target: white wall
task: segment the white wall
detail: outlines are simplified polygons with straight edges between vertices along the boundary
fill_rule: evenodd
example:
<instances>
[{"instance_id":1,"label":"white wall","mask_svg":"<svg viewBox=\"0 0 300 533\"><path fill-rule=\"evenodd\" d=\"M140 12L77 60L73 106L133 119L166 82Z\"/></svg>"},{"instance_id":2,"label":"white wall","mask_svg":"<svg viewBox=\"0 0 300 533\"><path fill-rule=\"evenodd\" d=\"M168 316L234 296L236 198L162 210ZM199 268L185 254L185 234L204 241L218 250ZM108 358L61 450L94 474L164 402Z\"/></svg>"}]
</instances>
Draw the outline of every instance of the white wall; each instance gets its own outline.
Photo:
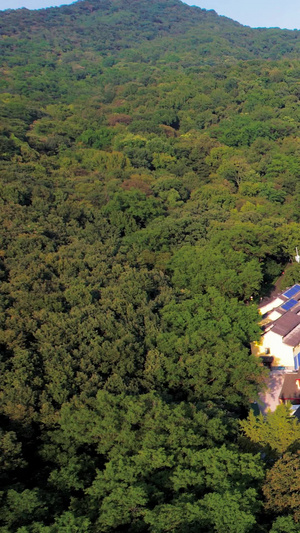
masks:
<instances>
[{"instance_id":1,"label":"white wall","mask_svg":"<svg viewBox=\"0 0 300 533\"><path fill-rule=\"evenodd\" d=\"M279 298L276 298L267 304L262 307L259 307L259 312L263 315L268 312L281 305L285 300L282 299L278 297Z\"/></svg>"},{"instance_id":2,"label":"white wall","mask_svg":"<svg viewBox=\"0 0 300 533\"><path fill-rule=\"evenodd\" d=\"M293 347L287 345L282 342L282 337L270 330L263 335L262 335L260 343L255 351L257 355L265 355L265 351L268 347L269 351L269 355L274 356L274 361L272 366L283 366L287 368L294 369L294 352Z\"/></svg>"},{"instance_id":3,"label":"white wall","mask_svg":"<svg viewBox=\"0 0 300 533\"><path fill-rule=\"evenodd\" d=\"M298 344L295 348L294 346L293 353L295 357L300 351L300 344Z\"/></svg>"},{"instance_id":4,"label":"white wall","mask_svg":"<svg viewBox=\"0 0 300 533\"><path fill-rule=\"evenodd\" d=\"M276 310L274 310L268 315L268 319L272 320L273 321L274 321L281 317L283 315Z\"/></svg>"}]
</instances>

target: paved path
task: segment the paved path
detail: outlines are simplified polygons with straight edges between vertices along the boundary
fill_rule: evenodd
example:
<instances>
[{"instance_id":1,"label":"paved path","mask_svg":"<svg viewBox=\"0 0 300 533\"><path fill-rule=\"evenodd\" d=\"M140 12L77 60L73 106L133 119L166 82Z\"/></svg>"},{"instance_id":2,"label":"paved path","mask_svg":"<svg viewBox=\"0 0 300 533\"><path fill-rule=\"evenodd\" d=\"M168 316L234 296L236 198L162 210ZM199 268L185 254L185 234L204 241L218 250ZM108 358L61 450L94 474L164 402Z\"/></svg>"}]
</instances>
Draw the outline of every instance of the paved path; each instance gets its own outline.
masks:
<instances>
[{"instance_id":1,"label":"paved path","mask_svg":"<svg viewBox=\"0 0 300 533\"><path fill-rule=\"evenodd\" d=\"M284 377L284 373L280 371L270 371L268 383L268 388L265 392L260 394L260 398L258 402L260 410L264 415L269 410L274 411L276 407L279 403L279 396L283 383Z\"/></svg>"}]
</instances>

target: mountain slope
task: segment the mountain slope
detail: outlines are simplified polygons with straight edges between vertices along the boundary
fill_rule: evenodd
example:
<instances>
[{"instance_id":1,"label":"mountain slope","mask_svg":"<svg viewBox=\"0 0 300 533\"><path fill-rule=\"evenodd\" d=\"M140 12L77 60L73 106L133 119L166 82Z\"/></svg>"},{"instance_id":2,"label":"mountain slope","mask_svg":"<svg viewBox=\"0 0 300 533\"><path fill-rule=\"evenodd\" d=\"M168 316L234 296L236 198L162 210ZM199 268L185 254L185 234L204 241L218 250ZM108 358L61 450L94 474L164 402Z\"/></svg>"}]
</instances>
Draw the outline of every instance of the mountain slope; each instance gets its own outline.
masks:
<instances>
[{"instance_id":1,"label":"mountain slope","mask_svg":"<svg viewBox=\"0 0 300 533\"><path fill-rule=\"evenodd\" d=\"M267 484L279 482L297 461L297 428L285 406L266 421L250 417L243 425L249 437L241 432L241 424L264 384L265 372L259 360L251 354L250 343L260 338L257 304L279 278L284 288L300 280L300 266L292 262L300 231L299 201L300 145L299 31L251 30L218 15L171 0L159 1L83 1L70 6L32 12L25 10L1 13L2 51L0 106L0 282L0 423L0 533L208 533L267 533L277 531L297 531L298 504L278 506L264 509ZM285 427L289 436L278 457L277 434ZM269 437L257 445L257 425Z\"/></svg>"},{"instance_id":2,"label":"mountain slope","mask_svg":"<svg viewBox=\"0 0 300 533\"><path fill-rule=\"evenodd\" d=\"M213 11L208 11L186 5L177 0L156 1L152 2L132 0L128 2L102 0L82 0L72 5L30 12L25 9L0 13L1 34L5 37L3 53L10 48L10 42L7 38L29 39L32 44L27 44L33 52L35 39L46 39L51 47L61 46L67 49L71 46L83 50L92 50L117 54L121 48L133 48L142 43L166 37L179 39L180 47L186 46L198 53L198 60L203 61L202 55L208 54L215 62L218 58L235 57L239 59L262 58L276 59L285 55L294 58L299 50L299 31L250 29L217 14ZM214 43L218 46L217 54L213 44L207 47L205 43Z\"/></svg>"}]
</instances>

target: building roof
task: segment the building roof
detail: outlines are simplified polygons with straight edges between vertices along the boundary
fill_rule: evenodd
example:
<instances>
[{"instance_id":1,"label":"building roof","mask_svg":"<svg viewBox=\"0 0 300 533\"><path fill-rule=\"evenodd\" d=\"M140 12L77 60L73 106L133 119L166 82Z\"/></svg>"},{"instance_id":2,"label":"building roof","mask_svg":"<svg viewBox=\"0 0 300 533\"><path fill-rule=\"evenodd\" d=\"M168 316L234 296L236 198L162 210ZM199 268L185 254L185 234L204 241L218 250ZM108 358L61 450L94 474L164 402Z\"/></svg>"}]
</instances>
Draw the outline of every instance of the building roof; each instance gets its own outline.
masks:
<instances>
[{"instance_id":1,"label":"building roof","mask_svg":"<svg viewBox=\"0 0 300 533\"><path fill-rule=\"evenodd\" d=\"M291 313L292 311L295 315L296 314L300 312L300 303L298 300L297 305L296 305L291 309Z\"/></svg>"},{"instance_id":2,"label":"building roof","mask_svg":"<svg viewBox=\"0 0 300 533\"><path fill-rule=\"evenodd\" d=\"M277 307L281 304L282 304L288 300L288 298L280 296L282 295L280 294L278 294L278 295L270 297L266 297L261 300L259 305L258 307L259 309L263 308L269 304L273 302L275 302L275 307Z\"/></svg>"},{"instance_id":3,"label":"building roof","mask_svg":"<svg viewBox=\"0 0 300 533\"><path fill-rule=\"evenodd\" d=\"M283 296L289 299L295 296L295 295L300 293L300 286L299 284L295 284L295 285L291 287L292 288L286 290L282 295Z\"/></svg>"},{"instance_id":4,"label":"building roof","mask_svg":"<svg viewBox=\"0 0 300 533\"><path fill-rule=\"evenodd\" d=\"M274 302L275 308L279 310L280 307L283 307L283 310L289 310L289 303L291 300L300 301L300 285L295 283L291 288L287 289L283 292L278 293L275 295L273 294L272 296L266 297L261 300L259 305L259 309L266 307L270 303ZM284 308L287 303L287 309Z\"/></svg>"},{"instance_id":5,"label":"building roof","mask_svg":"<svg viewBox=\"0 0 300 533\"><path fill-rule=\"evenodd\" d=\"M288 334L283 338L283 342L289 346L295 347L300 344L300 325L298 325Z\"/></svg>"},{"instance_id":6,"label":"building roof","mask_svg":"<svg viewBox=\"0 0 300 533\"><path fill-rule=\"evenodd\" d=\"M275 321L271 331L280 335L284 337L288 335L294 328L300 324L300 316L295 314L290 311L288 311L280 317Z\"/></svg>"},{"instance_id":7,"label":"building roof","mask_svg":"<svg viewBox=\"0 0 300 533\"><path fill-rule=\"evenodd\" d=\"M300 284L296 284L282 292L277 294L270 298L263 300L259 308L263 316L261 325L265 335L270 331L282 337L282 342L285 344L294 348L300 344Z\"/></svg>"},{"instance_id":8,"label":"building roof","mask_svg":"<svg viewBox=\"0 0 300 533\"><path fill-rule=\"evenodd\" d=\"M296 380L299 380L299 384L300 382L300 370L297 371L299 372L295 372L289 373L285 375L283 385L280 394L280 399L285 400L298 400L298 398L300 402L300 390L297 385Z\"/></svg>"}]
</instances>

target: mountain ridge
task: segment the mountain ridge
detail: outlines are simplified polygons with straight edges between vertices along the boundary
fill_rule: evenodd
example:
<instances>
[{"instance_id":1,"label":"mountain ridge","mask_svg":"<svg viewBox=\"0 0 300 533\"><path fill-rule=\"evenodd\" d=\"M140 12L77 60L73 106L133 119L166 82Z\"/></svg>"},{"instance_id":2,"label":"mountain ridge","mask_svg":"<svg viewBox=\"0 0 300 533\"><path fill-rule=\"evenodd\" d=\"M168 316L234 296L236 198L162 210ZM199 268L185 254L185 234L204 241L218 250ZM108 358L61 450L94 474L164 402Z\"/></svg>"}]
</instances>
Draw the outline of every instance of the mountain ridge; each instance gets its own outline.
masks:
<instances>
[{"instance_id":1,"label":"mountain ridge","mask_svg":"<svg viewBox=\"0 0 300 533\"><path fill-rule=\"evenodd\" d=\"M145 0L125 2L118 0L80 0L74 4L35 11L24 9L0 13L0 29L6 41L10 37L33 40L35 37L39 39L45 38L53 41L54 37L62 42L67 38L82 49L89 48L95 50L99 44L99 35L106 44L101 44L101 51L115 52L122 47L133 47L140 43L167 36L171 39L177 36L186 37L185 44L192 39L199 39L204 31L207 38L216 40L218 35L221 40L217 42L218 52L211 53L211 58L202 58L202 61L217 61L218 56L245 60L259 58L276 59L283 56L295 58L300 48L300 32L296 30L254 29L244 26L226 17L220 16L214 11L186 5L179 0L172 0L149 2ZM199 47L198 52L200 56L208 52ZM5 46L2 51L5 55Z\"/></svg>"}]
</instances>

